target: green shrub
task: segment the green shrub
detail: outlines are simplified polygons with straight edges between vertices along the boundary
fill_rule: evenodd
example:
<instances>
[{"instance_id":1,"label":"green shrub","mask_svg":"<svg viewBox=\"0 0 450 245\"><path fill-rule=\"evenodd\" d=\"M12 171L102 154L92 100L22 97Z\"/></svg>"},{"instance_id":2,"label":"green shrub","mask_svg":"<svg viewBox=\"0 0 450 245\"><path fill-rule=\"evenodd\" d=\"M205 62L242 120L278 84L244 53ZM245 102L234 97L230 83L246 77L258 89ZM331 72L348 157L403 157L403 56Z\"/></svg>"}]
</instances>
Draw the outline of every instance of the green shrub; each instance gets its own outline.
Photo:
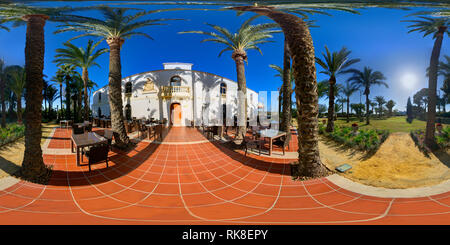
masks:
<instances>
[{"instance_id":1,"label":"green shrub","mask_svg":"<svg viewBox=\"0 0 450 245\"><path fill-rule=\"evenodd\" d=\"M333 132L329 133L325 131L325 126L319 125L319 133L331 139L337 143L352 148L362 151L376 151L387 138L390 132L386 130L374 130L372 129L368 130L364 130L360 129L355 133L352 128L348 127L340 127L336 126Z\"/></svg>"},{"instance_id":2,"label":"green shrub","mask_svg":"<svg viewBox=\"0 0 450 245\"><path fill-rule=\"evenodd\" d=\"M5 128L0 128L0 146L10 143L24 136L25 129L24 125L14 124L10 124Z\"/></svg>"}]
</instances>

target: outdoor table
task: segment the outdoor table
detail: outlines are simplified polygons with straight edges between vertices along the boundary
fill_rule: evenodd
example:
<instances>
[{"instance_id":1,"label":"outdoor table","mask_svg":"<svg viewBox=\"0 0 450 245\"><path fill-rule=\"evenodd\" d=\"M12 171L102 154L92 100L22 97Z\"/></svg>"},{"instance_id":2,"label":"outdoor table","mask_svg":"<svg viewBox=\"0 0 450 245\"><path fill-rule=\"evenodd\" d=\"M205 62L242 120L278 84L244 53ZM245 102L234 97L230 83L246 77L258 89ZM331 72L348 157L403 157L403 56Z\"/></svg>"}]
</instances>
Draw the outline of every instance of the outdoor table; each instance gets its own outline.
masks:
<instances>
[{"instance_id":1,"label":"outdoor table","mask_svg":"<svg viewBox=\"0 0 450 245\"><path fill-rule=\"evenodd\" d=\"M147 127L148 133L148 138L150 141L151 130L155 130L155 126L159 125L156 123L151 123L149 124L143 124Z\"/></svg>"},{"instance_id":2,"label":"outdoor table","mask_svg":"<svg viewBox=\"0 0 450 245\"><path fill-rule=\"evenodd\" d=\"M69 122L70 124L71 120L61 120L60 123L60 128L62 128L62 126L63 122L66 126L67 129L69 125Z\"/></svg>"},{"instance_id":3,"label":"outdoor table","mask_svg":"<svg viewBox=\"0 0 450 245\"><path fill-rule=\"evenodd\" d=\"M71 151L74 152L74 147L75 145L77 158L76 160L77 166L80 166L80 149L84 148L85 147L91 146L102 143L107 142L107 139L93 132L86 132L83 134L72 134L71 139Z\"/></svg>"},{"instance_id":4,"label":"outdoor table","mask_svg":"<svg viewBox=\"0 0 450 245\"><path fill-rule=\"evenodd\" d=\"M260 136L264 138L268 138L269 140L269 155L273 154L272 153L273 140L280 137L285 136L286 136L286 132L276 130L272 129L265 129L259 131Z\"/></svg>"}]
</instances>

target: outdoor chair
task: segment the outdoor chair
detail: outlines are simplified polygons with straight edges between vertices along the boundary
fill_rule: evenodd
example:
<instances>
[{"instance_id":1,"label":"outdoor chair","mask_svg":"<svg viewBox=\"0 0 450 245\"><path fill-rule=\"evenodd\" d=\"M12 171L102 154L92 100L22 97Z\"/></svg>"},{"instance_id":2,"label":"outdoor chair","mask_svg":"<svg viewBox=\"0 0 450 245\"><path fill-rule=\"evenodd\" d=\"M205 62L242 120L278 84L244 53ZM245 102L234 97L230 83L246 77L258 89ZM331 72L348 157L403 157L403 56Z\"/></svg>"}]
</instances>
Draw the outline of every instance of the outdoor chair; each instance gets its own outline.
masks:
<instances>
[{"instance_id":1,"label":"outdoor chair","mask_svg":"<svg viewBox=\"0 0 450 245\"><path fill-rule=\"evenodd\" d=\"M72 125L73 133L74 134L83 134L84 132L84 127L80 127L74 124Z\"/></svg>"},{"instance_id":2,"label":"outdoor chair","mask_svg":"<svg viewBox=\"0 0 450 245\"><path fill-rule=\"evenodd\" d=\"M107 145L109 144L101 144L97 145L90 147L90 149L84 152L84 156L85 155L88 157L88 161L89 171L91 171L91 164L98 163L105 161L106 162L106 166L109 167L108 164L108 154L110 147Z\"/></svg>"},{"instance_id":3,"label":"outdoor chair","mask_svg":"<svg viewBox=\"0 0 450 245\"><path fill-rule=\"evenodd\" d=\"M140 133L144 133L148 130L147 129L145 125L144 126L141 120L138 120L137 125L138 134L138 138L142 137L140 135Z\"/></svg>"},{"instance_id":4,"label":"outdoor chair","mask_svg":"<svg viewBox=\"0 0 450 245\"><path fill-rule=\"evenodd\" d=\"M257 133L258 135L259 127L257 126L251 126L251 133L254 139L256 139Z\"/></svg>"},{"instance_id":5,"label":"outdoor chair","mask_svg":"<svg viewBox=\"0 0 450 245\"><path fill-rule=\"evenodd\" d=\"M258 148L259 150L259 155L261 155L261 150L262 140L257 139L253 140L250 140L246 139L245 133L242 133L243 140L242 144L245 150L245 155L246 157L249 148L252 149L252 148L254 149Z\"/></svg>"},{"instance_id":6,"label":"outdoor chair","mask_svg":"<svg viewBox=\"0 0 450 245\"><path fill-rule=\"evenodd\" d=\"M211 135L213 138L213 127L211 126L205 126L203 130L203 132L208 139L209 139Z\"/></svg>"},{"instance_id":7,"label":"outdoor chair","mask_svg":"<svg viewBox=\"0 0 450 245\"><path fill-rule=\"evenodd\" d=\"M90 132L92 132L92 127L93 127L92 123L89 122L85 127L85 131Z\"/></svg>"},{"instance_id":8,"label":"outdoor chair","mask_svg":"<svg viewBox=\"0 0 450 245\"><path fill-rule=\"evenodd\" d=\"M283 136L274 140L273 145L275 145L281 147L283 151L283 155L285 155L285 149L287 146L289 150L289 143L286 136Z\"/></svg>"},{"instance_id":9,"label":"outdoor chair","mask_svg":"<svg viewBox=\"0 0 450 245\"><path fill-rule=\"evenodd\" d=\"M153 137L156 138L157 136L160 140L161 142L163 138L163 125L161 124L159 124L155 126L154 129Z\"/></svg>"}]
</instances>

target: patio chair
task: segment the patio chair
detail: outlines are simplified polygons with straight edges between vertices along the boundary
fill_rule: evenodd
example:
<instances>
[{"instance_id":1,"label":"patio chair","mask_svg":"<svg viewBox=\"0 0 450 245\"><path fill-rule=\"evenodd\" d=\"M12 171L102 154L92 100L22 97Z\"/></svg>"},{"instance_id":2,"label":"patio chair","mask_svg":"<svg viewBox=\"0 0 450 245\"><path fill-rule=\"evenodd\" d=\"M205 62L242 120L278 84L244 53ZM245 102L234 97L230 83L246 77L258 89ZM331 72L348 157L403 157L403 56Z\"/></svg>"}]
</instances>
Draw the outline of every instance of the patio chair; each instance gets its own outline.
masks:
<instances>
[{"instance_id":1,"label":"patio chair","mask_svg":"<svg viewBox=\"0 0 450 245\"><path fill-rule=\"evenodd\" d=\"M159 125L156 125L154 130L153 137L158 137L160 140L161 142L163 138L163 125L161 124L157 124Z\"/></svg>"},{"instance_id":2,"label":"patio chair","mask_svg":"<svg viewBox=\"0 0 450 245\"><path fill-rule=\"evenodd\" d=\"M243 140L242 144L245 150L245 155L246 157L249 147L250 149L254 148L254 149L258 148L259 150L259 155L261 155L261 150L262 140L257 139L251 140L246 139L245 133L242 133Z\"/></svg>"},{"instance_id":3,"label":"patio chair","mask_svg":"<svg viewBox=\"0 0 450 245\"><path fill-rule=\"evenodd\" d=\"M74 124L72 125L73 133L74 134L83 134L84 132L84 127L79 127L78 125Z\"/></svg>"},{"instance_id":4,"label":"patio chair","mask_svg":"<svg viewBox=\"0 0 450 245\"><path fill-rule=\"evenodd\" d=\"M92 132L92 127L93 127L92 123L88 123L86 127L85 126L85 131L90 132Z\"/></svg>"},{"instance_id":5,"label":"patio chair","mask_svg":"<svg viewBox=\"0 0 450 245\"><path fill-rule=\"evenodd\" d=\"M137 125L138 135L139 139L141 137L140 134L140 133L144 133L148 130L147 129L145 125L144 126L141 120L138 120Z\"/></svg>"},{"instance_id":6,"label":"patio chair","mask_svg":"<svg viewBox=\"0 0 450 245\"><path fill-rule=\"evenodd\" d=\"M88 161L89 171L91 171L91 164L97 163L105 161L106 162L106 166L109 167L108 164L108 154L110 147L107 145L109 144L101 144L97 145L90 147L91 148L83 153L88 157Z\"/></svg>"},{"instance_id":7,"label":"patio chair","mask_svg":"<svg viewBox=\"0 0 450 245\"><path fill-rule=\"evenodd\" d=\"M283 151L283 155L285 155L285 149L287 146L289 150L289 141L288 141L286 136L283 136L274 140L273 145L275 145L281 147Z\"/></svg>"}]
</instances>

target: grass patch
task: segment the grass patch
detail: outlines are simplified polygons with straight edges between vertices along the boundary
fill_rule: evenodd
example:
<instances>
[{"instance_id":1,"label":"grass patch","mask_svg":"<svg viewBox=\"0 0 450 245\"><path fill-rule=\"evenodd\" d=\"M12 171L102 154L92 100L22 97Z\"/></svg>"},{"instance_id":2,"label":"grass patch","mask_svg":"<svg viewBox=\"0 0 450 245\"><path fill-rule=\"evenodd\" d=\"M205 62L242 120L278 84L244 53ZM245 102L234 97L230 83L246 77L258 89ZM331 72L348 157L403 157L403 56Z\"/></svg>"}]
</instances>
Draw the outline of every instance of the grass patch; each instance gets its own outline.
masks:
<instances>
[{"instance_id":1,"label":"grass patch","mask_svg":"<svg viewBox=\"0 0 450 245\"><path fill-rule=\"evenodd\" d=\"M369 129L384 130L389 130L389 132L404 132L408 133L414 130L425 129L426 125L425 121L414 120L411 124L406 121L406 116L397 116L383 119L373 118L370 119L370 124L366 126L365 121L360 123L358 118L350 118L350 122L347 123L345 118L339 118L335 121L335 125L351 127L352 123L358 123L360 129L364 129L369 130Z\"/></svg>"}]
</instances>

